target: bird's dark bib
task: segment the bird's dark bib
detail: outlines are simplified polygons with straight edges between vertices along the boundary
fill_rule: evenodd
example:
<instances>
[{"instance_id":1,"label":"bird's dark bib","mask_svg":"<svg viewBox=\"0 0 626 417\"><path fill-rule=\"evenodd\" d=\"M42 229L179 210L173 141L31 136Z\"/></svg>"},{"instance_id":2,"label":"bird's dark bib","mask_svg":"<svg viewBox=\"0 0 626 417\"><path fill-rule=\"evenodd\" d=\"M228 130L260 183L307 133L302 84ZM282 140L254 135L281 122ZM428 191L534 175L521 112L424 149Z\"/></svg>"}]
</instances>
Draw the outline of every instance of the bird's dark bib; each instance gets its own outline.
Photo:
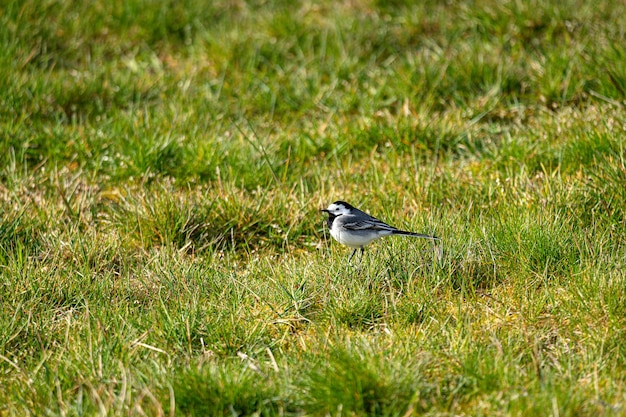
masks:
<instances>
[{"instance_id":1,"label":"bird's dark bib","mask_svg":"<svg viewBox=\"0 0 626 417\"><path fill-rule=\"evenodd\" d=\"M331 213L328 213L329 215L327 222L328 228L331 229L334 221L337 216Z\"/></svg>"}]
</instances>

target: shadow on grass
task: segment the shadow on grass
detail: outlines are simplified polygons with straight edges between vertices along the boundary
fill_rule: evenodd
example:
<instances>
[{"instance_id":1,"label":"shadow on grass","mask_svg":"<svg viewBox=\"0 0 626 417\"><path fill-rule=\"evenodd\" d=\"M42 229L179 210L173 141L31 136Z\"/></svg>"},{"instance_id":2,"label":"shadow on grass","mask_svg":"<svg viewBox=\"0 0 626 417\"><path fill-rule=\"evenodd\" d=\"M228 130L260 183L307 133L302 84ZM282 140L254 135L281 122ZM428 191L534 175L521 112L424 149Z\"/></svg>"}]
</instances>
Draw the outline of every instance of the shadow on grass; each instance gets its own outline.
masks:
<instances>
[{"instance_id":1,"label":"shadow on grass","mask_svg":"<svg viewBox=\"0 0 626 417\"><path fill-rule=\"evenodd\" d=\"M259 415L263 416L280 415L285 412L294 411L293 406L281 398L278 386L270 380L247 368L245 363L229 363L227 364L206 364L198 368L187 368L176 373L173 386L177 410L183 415L191 416L230 415Z\"/></svg>"},{"instance_id":2,"label":"shadow on grass","mask_svg":"<svg viewBox=\"0 0 626 417\"><path fill-rule=\"evenodd\" d=\"M128 195L103 202L103 211L120 233L131 236L144 249L166 245L171 245L179 250L192 253L217 252L231 250L240 250L251 252L257 249L271 246L281 252L285 250L287 236L284 225L279 224L276 219L281 217L275 214L271 205L263 204L263 198L254 201L248 197L240 200L218 197L208 198L164 189L149 192L139 196Z\"/></svg>"},{"instance_id":3,"label":"shadow on grass","mask_svg":"<svg viewBox=\"0 0 626 417\"><path fill-rule=\"evenodd\" d=\"M411 409L416 412L426 411L431 387L423 381L420 362L412 359L406 360L390 359L381 352L375 352L366 347L357 347L353 349L343 347L333 349L318 358L319 363L306 369L302 377L302 408L313 415L334 415L338 413L349 415L368 415L373 416L402 415Z\"/></svg>"}]
</instances>

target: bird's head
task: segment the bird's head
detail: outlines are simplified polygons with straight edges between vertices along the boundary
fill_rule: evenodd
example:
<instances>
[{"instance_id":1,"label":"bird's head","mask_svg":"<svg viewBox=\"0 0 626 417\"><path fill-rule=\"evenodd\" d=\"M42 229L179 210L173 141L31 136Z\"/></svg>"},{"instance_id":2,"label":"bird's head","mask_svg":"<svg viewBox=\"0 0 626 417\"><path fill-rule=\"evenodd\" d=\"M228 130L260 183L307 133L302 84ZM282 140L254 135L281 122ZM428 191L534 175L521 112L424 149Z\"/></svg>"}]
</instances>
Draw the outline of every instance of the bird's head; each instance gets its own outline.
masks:
<instances>
[{"instance_id":1,"label":"bird's head","mask_svg":"<svg viewBox=\"0 0 626 417\"><path fill-rule=\"evenodd\" d=\"M348 214L354 209L351 205L345 202L341 201L337 201L329 205L327 209L322 209L321 212L327 212L332 217Z\"/></svg>"}]
</instances>

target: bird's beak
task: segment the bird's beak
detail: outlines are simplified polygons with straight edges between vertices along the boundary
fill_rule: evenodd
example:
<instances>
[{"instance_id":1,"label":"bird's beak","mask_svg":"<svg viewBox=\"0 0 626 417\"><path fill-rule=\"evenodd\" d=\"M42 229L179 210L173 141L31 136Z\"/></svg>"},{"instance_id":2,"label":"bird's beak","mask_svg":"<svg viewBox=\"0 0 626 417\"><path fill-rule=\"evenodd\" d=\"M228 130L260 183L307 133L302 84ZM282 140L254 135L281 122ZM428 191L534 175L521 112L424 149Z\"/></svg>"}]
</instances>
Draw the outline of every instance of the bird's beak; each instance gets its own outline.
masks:
<instances>
[{"instance_id":1,"label":"bird's beak","mask_svg":"<svg viewBox=\"0 0 626 417\"><path fill-rule=\"evenodd\" d=\"M328 214L329 210L325 209L322 209L319 211L323 212L327 212Z\"/></svg>"}]
</instances>

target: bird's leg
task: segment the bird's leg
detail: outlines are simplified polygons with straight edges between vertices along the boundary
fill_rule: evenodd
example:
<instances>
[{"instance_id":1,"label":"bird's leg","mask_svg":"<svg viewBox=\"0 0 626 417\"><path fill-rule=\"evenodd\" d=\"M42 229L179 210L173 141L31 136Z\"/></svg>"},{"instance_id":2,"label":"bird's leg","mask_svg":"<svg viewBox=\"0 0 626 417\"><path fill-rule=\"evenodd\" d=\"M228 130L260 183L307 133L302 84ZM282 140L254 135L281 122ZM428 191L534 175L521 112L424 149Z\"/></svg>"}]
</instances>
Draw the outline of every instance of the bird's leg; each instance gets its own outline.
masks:
<instances>
[{"instance_id":1,"label":"bird's leg","mask_svg":"<svg viewBox=\"0 0 626 417\"><path fill-rule=\"evenodd\" d=\"M348 260L348 263L350 263L353 257L357 251L357 249L354 249L354 250L350 256Z\"/></svg>"},{"instance_id":2,"label":"bird's leg","mask_svg":"<svg viewBox=\"0 0 626 417\"><path fill-rule=\"evenodd\" d=\"M360 260L361 262L364 254L364 248L363 246L360 248L361 250Z\"/></svg>"}]
</instances>

